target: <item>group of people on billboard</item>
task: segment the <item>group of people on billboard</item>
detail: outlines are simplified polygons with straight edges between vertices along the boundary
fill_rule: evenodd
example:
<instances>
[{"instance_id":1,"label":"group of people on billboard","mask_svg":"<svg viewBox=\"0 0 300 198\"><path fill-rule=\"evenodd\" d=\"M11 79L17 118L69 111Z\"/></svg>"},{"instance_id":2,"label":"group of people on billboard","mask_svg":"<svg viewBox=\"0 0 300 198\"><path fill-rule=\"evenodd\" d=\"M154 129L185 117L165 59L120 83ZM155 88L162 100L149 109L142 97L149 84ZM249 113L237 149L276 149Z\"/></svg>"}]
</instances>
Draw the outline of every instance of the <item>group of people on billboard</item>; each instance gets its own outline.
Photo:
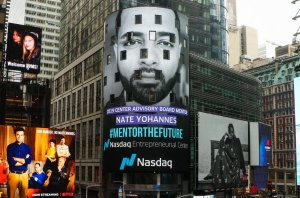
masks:
<instances>
[{"instance_id":1,"label":"group of people on billboard","mask_svg":"<svg viewBox=\"0 0 300 198\"><path fill-rule=\"evenodd\" d=\"M13 69L24 70L39 71L39 68L41 56L41 31L35 28L20 25L16 24L9 24L9 29L6 54L7 66Z\"/></svg>"},{"instance_id":2,"label":"group of people on billboard","mask_svg":"<svg viewBox=\"0 0 300 198\"><path fill-rule=\"evenodd\" d=\"M66 139L63 135L59 135L59 143L56 143L56 139L50 139L49 142L48 148L45 155L46 159L41 161L34 159L34 154L32 150L32 145L24 143L25 137L25 129L21 127L17 127L14 129L15 141L7 146L6 152L7 162L2 158L2 153L0 156L0 183L7 186L7 198L15 198L16 194L18 194L20 198L29 198L44 195L54 197L72 197L74 190L74 184L71 185L70 178L74 173L74 160L68 158L72 155L70 151L69 146L65 144Z\"/></svg>"}]
</instances>

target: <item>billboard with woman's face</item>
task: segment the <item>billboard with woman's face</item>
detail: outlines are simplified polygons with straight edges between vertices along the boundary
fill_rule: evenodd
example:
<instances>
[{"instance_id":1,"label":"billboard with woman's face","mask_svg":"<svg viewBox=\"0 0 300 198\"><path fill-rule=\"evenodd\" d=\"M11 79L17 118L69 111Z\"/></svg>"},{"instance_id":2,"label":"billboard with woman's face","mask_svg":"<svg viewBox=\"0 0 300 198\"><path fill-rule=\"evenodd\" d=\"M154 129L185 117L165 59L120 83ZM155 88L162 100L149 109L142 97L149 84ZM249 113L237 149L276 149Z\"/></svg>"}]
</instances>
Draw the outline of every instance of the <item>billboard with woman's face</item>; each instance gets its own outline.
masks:
<instances>
[{"instance_id":1,"label":"billboard with woman's face","mask_svg":"<svg viewBox=\"0 0 300 198\"><path fill-rule=\"evenodd\" d=\"M75 189L75 136L76 132L73 130L66 130L46 128L26 127L15 127L7 125L0 125L0 138L3 142L0 146L0 194L5 197L9 197L9 194L15 194L21 197L26 197L30 198L35 197L73 197ZM18 178L23 178L22 183ZM25 179L28 183L24 183Z\"/></svg>"},{"instance_id":2,"label":"billboard with woman's face","mask_svg":"<svg viewBox=\"0 0 300 198\"><path fill-rule=\"evenodd\" d=\"M179 13L169 9L154 7L136 7L121 10L108 16L105 23L105 48L103 77L104 81L104 134L103 138L104 152L103 169L107 170L132 171L179 171L188 170L189 159L188 108L189 89L188 66L188 52L187 17Z\"/></svg>"},{"instance_id":3,"label":"billboard with woman's face","mask_svg":"<svg viewBox=\"0 0 300 198\"><path fill-rule=\"evenodd\" d=\"M7 45L6 52L6 66L8 69L17 70L29 73L35 73L35 74L39 73L40 69L41 51L41 47L42 29L40 28L29 26L10 23L8 25Z\"/></svg>"}]
</instances>

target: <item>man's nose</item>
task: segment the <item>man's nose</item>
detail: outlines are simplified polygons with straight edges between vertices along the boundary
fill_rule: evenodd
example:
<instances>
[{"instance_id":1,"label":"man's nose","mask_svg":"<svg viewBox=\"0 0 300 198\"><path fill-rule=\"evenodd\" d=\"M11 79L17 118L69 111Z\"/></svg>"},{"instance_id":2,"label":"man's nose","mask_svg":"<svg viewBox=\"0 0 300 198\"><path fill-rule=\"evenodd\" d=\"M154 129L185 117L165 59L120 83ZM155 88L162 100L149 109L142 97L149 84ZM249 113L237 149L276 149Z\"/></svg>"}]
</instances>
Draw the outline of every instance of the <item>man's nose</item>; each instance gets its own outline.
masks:
<instances>
[{"instance_id":1,"label":"man's nose","mask_svg":"<svg viewBox=\"0 0 300 198\"><path fill-rule=\"evenodd\" d=\"M158 65L159 63L159 48L155 45L155 41L146 41L142 49L140 51L140 64L146 66L150 67L154 67Z\"/></svg>"}]
</instances>

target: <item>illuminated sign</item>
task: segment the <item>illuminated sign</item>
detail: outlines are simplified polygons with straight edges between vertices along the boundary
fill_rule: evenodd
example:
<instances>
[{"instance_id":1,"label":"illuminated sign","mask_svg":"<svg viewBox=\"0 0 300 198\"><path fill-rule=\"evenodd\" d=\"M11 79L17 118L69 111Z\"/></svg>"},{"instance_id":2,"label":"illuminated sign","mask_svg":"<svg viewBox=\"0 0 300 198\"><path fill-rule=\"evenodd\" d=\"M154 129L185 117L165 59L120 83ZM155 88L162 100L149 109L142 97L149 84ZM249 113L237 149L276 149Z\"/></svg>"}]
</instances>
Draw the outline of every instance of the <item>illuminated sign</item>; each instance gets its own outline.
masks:
<instances>
[{"instance_id":1,"label":"illuminated sign","mask_svg":"<svg viewBox=\"0 0 300 198\"><path fill-rule=\"evenodd\" d=\"M9 23L8 26L7 47L6 54L6 66L8 69L17 70L30 73L35 73L35 74L39 73L40 69L41 51L41 47L42 29L40 28L24 25Z\"/></svg>"},{"instance_id":2,"label":"illuminated sign","mask_svg":"<svg viewBox=\"0 0 300 198\"><path fill-rule=\"evenodd\" d=\"M4 144L0 148L0 162L1 170L0 177L2 196L9 197L7 189L10 185L14 185L14 183L19 176L24 174L24 177L28 177L28 186L18 185L19 190L12 192L18 194L15 196L24 196L20 194L26 191L26 197L30 198L35 197L73 197L75 189L75 138L76 132L73 130L27 127L16 127L5 125L0 125L0 138ZM22 165L17 165L19 161L22 162ZM22 148L21 153L19 148Z\"/></svg>"},{"instance_id":3,"label":"illuminated sign","mask_svg":"<svg viewBox=\"0 0 300 198\"><path fill-rule=\"evenodd\" d=\"M217 188L233 188L241 186L241 179L246 172L246 167L249 163L248 126L248 122L226 117L200 112L198 112L198 181L212 183Z\"/></svg>"},{"instance_id":4,"label":"illuminated sign","mask_svg":"<svg viewBox=\"0 0 300 198\"><path fill-rule=\"evenodd\" d=\"M268 166L272 164L272 156L271 139L271 133L272 129L270 125L262 124L264 123L260 123L258 124L259 130L259 165L262 166Z\"/></svg>"},{"instance_id":5,"label":"illuminated sign","mask_svg":"<svg viewBox=\"0 0 300 198\"><path fill-rule=\"evenodd\" d=\"M105 43L104 68L103 74L104 78L104 102L105 106L103 128L103 169L114 171L148 171L165 172L188 171L189 163L189 134L188 130L189 122L188 105L189 91L188 52L187 17L179 13L169 9L153 7L140 7L124 9L109 15L105 23Z\"/></svg>"}]
</instances>

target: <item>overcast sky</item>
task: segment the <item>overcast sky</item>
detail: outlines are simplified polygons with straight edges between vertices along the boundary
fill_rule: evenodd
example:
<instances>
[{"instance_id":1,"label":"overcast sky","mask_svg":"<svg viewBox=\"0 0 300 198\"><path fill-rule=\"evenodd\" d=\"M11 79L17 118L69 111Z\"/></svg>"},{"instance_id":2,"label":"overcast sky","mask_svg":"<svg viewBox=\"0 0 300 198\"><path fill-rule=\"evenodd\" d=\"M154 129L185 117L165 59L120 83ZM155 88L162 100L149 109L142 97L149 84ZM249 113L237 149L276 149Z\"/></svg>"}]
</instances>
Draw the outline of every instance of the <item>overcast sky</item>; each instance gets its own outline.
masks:
<instances>
[{"instance_id":1,"label":"overcast sky","mask_svg":"<svg viewBox=\"0 0 300 198\"><path fill-rule=\"evenodd\" d=\"M238 26L244 25L252 27L258 30L258 34L259 44L263 43L266 40L282 45L291 44L292 42L293 34L295 34L300 26L300 16L296 21L291 19L296 16L298 11L300 8L300 0L295 4L291 4L292 0L236 0L237 8L237 20ZM298 36L300 39L300 34ZM300 11L298 14L300 15Z\"/></svg>"}]
</instances>

